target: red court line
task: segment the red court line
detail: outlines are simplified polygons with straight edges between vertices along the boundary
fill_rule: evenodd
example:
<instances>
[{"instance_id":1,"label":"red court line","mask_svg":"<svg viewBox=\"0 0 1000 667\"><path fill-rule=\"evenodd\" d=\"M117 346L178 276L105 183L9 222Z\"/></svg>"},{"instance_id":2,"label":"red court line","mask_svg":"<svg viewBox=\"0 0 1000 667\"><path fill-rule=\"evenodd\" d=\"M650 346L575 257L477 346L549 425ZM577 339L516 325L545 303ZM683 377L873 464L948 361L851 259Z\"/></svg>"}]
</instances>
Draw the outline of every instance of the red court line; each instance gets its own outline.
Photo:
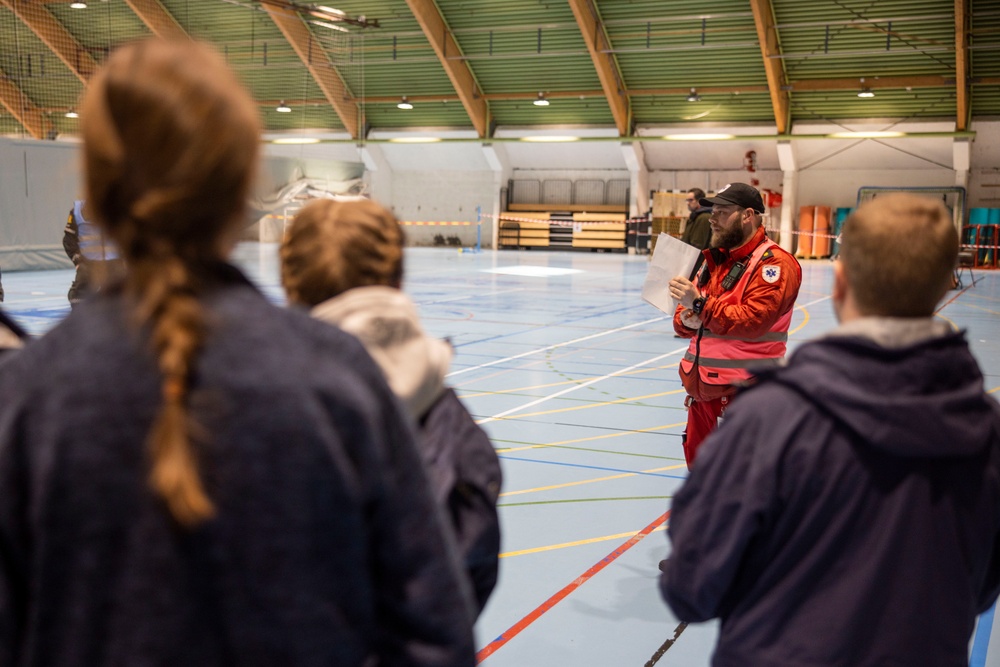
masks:
<instances>
[{"instance_id":1,"label":"red court line","mask_svg":"<svg viewBox=\"0 0 1000 667\"><path fill-rule=\"evenodd\" d=\"M502 634L479 651L476 656L478 664L490 656L500 648L574 591L661 525L666 522L670 515L669 510L662 515L590 568L580 576L548 599Z\"/></svg>"}]
</instances>

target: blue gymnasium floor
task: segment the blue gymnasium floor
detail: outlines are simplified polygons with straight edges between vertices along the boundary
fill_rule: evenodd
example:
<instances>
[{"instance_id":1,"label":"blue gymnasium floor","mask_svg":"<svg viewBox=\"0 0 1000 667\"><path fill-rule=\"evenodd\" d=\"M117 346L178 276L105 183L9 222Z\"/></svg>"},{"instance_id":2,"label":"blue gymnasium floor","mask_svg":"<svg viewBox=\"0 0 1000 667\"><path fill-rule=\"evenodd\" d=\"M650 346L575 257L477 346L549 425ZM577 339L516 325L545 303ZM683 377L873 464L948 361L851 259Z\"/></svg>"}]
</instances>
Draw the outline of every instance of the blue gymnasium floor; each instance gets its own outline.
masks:
<instances>
[{"instance_id":1,"label":"blue gymnasium floor","mask_svg":"<svg viewBox=\"0 0 1000 667\"><path fill-rule=\"evenodd\" d=\"M669 319L639 298L648 263L645 256L567 252L458 252L454 249L409 248L405 286L420 308L426 328L434 335L451 338L457 350L450 381L492 438L503 462L505 480L501 504L503 551L499 584L476 628L481 661L489 667L536 667L565 664L585 667L708 666L715 637L716 624L692 625L683 629L658 596L656 563L666 555L665 511L686 474L680 441L685 418L676 366L686 344L673 337ZM938 316L967 331L985 375L987 391L998 393L1000 381L1000 272L976 272L976 285L948 293ZM73 276L71 271L5 273L6 308L34 333L43 333L68 311L65 295ZM803 262L804 280L791 327L791 347L822 334L836 325L828 298L832 274L828 261ZM237 248L236 261L276 301L282 301L275 244L246 243ZM991 613L981 618L971 645L970 665L1000 667L1000 630Z\"/></svg>"}]
</instances>

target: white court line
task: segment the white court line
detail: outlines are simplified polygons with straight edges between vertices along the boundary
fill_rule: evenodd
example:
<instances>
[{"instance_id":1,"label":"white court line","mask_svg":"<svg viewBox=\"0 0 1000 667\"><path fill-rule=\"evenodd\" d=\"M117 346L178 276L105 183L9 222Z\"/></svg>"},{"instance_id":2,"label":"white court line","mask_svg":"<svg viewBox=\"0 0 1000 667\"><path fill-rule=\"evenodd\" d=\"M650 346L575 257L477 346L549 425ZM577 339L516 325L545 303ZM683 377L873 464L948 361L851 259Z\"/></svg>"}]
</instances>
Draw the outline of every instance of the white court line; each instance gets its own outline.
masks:
<instances>
[{"instance_id":1,"label":"white court line","mask_svg":"<svg viewBox=\"0 0 1000 667\"><path fill-rule=\"evenodd\" d=\"M619 370L601 377L592 379L583 383L563 390L551 395L543 397L477 422L479 425L500 419L511 414L530 408L539 404L581 389L596 383L616 376L621 375L668 357L688 350L688 344L675 350L649 359L624 369Z\"/></svg>"},{"instance_id":2,"label":"white court line","mask_svg":"<svg viewBox=\"0 0 1000 667\"><path fill-rule=\"evenodd\" d=\"M806 304L798 305L794 309L804 309L832 298L830 296L826 296L821 298L817 299Z\"/></svg>"},{"instance_id":3,"label":"white court line","mask_svg":"<svg viewBox=\"0 0 1000 667\"><path fill-rule=\"evenodd\" d=\"M417 306L432 305L455 302L456 301L467 300L475 298L482 298L482 294L479 293L431 301L424 301L418 302ZM489 296L525 291L526 288L516 288L514 289L504 290L488 293Z\"/></svg>"},{"instance_id":4,"label":"white court line","mask_svg":"<svg viewBox=\"0 0 1000 667\"><path fill-rule=\"evenodd\" d=\"M659 317L648 320L594 334L522 353L514 356L496 360L476 366L463 369L449 373L445 377L450 377L498 364L503 363L546 351L627 330L636 327L661 321L667 319L666 317Z\"/></svg>"}]
</instances>

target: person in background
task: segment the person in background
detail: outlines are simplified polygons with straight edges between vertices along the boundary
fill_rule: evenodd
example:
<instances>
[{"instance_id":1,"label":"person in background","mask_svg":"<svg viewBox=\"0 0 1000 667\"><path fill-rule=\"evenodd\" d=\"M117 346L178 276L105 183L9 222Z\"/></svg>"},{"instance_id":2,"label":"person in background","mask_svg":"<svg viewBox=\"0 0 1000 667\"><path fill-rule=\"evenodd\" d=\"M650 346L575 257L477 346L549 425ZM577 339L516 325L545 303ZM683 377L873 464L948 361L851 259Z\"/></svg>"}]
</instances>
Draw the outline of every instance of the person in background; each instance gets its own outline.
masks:
<instances>
[{"instance_id":1,"label":"person in background","mask_svg":"<svg viewBox=\"0 0 1000 667\"><path fill-rule=\"evenodd\" d=\"M290 302L310 308L312 316L357 336L381 368L391 388L401 399L418 427L420 450L438 503L453 522L457 542L481 612L497 580L500 535L496 504L502 480L498 457L487 435L474 421L453 390L443 383L453 355L450 343L425 335L414 303L402 292L404 238L402 228L392 214L376 202L316 200L302 209L293 219L281 248L281 278Z\"/></svg>"},{"instance_id":2,"label":"person in background","mask_svg":"<svg viewBox=\"0 0 1000 667\"><path fill-rule=\"evenodd\" d=\"M959 246L953 220L938 200L910 194L887 194L861 206L844 224L840 261L834 264L833 305L840 325L827 336L796 348L786 367L765 372L733 403L722 426L706 442L688 479L673 500L669 533L673 548L660 582L662 594L679 619L694 622L720 617L722 626L712 664L717 667L787 665L872 667L886 665L965 667L976 615L991 608L1000 590L1000 406L984 392L984 380L964 334L934 318L936 305L948 289Z\"/></svg>"},{"instance_id":3,"label":"person in background","mask_svg":"<svg viewBox=\"0 0 1000 667\"><path fill-rule=\"evenodd\" d=\"M4 362L0 382L0 665L175 665L211 667L238 665L471 667L474 663L472 600L451 540L423 473L412 427L374 362L353 336L271 303L226 258L238 238L261 144L258 109L219 54L199 42L146 40L119 47L89 81L81 109L85 196L102 230L116 243L127 266L123 282L86 299L45 336Z\"/></svg>"},{"instance_id":4,"label":"person in background","mask_svg":"<svg viewBox=\"0 0 1000 667\"><path fill-rule=\"evenodd\" d=\"M71 306L77 305L87 294L98 290L102 285L122 276L124 268L114 243L109 240L96 224L89 220L90 214L84 201L77 199L69 212L63 235L63 247L76 269L74 280L68 292L68 298Z\"/></svg>"},{"instance_id":5,"label":"person in background","mask_svg":"<svg viewBox=\"0 0 1000 667\"><path fill-rule=\"evenodd\" d=\"M711 235L710 221L711 211L711 206L704 206L699 202L707 196L704 191L699 188L693 188L688 191L685 201L690 213L681 240L700 249L708 248Z\"/></svg>"},{"instance_id":6,"label":"person in background","mask_svg":"<svg viewBox=\"0 0 1000 667\"><path fill-rule=\"evenodd\" d=\"M703 253L705 260L694 283L685 276L674 277L669 284L670 294L680 302L674 317L674 333L690 340L689 348L680 364L680 376L688 397L685 402L688 412L683 444L685 457L689 469L693 466L699 445L717 425L738 385L750 378L750 369L779 363L785 354L788 329L801 281L801 269L794 257L769 239L762 224L763 202L757 189L747 184L733 183L722 188L715 197L699 200L702 205L712 207L710 245Z\"/></svg>"}]
</instances>

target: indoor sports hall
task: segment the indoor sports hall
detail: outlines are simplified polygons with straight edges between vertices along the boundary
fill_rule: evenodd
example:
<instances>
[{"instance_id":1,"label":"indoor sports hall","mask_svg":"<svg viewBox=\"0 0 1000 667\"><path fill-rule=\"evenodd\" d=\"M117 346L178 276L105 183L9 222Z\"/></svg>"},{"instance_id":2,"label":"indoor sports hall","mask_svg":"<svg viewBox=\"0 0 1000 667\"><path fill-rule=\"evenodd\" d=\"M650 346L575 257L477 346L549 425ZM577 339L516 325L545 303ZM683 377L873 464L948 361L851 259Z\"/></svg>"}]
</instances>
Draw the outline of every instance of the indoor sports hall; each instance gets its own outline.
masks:
<instances>
[{"instance_id":1,"label":"indoor sports hall","mask_svg":"<svg viewBox=\"0 0 1000 667\"><path fill-rule=\"evenodd\" d=\"M509 251L460 252L453 249L413 248L407 250L405 287L418 306L429 334L452 339L456 353L449 382L497 447L505 477L500 502L502 553L499 583L476 627L481 664L506 667L570 664L590 667L658 665L684 667L708 666L716 630L713 624L682 625L671 614L657 591L658 561L667 556L670 498L687 475L680 440L686 419L676 365L688 346L674 337L670 319L640 298L648 266L648 257L616 253ZM964 287L948 293L936 316L965 331L983 369L986 389L995 395L1000 391L1000 273L974 269L963 276ZM5 273L6 309L38 335L69 311L65 296L73 271ZM830 300L831 261L803 260L803 282L790 331L789 348L823 334L835 326ZM282 301L276 244L247 242L238 247L236 261L272 300ZM992 612L980 618L971 648L970 667L1000 666L1000 635Z\"/></svg>"}]
</instances>

